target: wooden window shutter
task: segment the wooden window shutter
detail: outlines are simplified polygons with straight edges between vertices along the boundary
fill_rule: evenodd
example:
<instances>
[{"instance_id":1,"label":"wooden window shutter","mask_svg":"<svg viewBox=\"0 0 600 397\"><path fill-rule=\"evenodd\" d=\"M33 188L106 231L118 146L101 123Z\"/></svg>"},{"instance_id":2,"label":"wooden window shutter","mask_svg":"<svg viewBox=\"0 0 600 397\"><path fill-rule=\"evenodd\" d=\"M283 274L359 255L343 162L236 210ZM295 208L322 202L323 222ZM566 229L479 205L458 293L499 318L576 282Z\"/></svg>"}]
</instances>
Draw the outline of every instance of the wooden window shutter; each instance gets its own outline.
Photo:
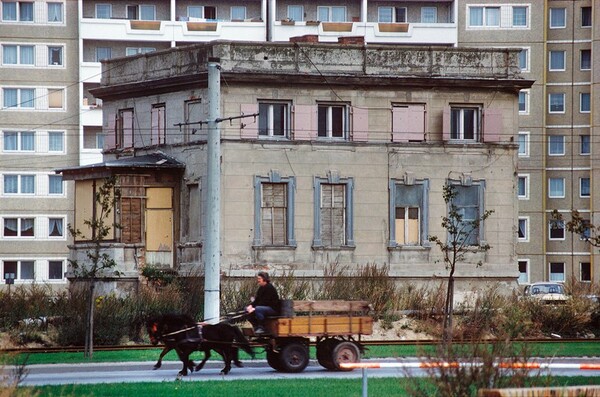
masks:
<instances>
[{"instance_id":1,"label":"wooden window shutter","mask_svg":"<svg viewBox=\"0 0 600 397\"><path fill-rule=\"evenodd\" d=\"M396 106L392 108L392 142L424 141L425 127L425 109L424 105L410 105L406 106Z\"/></svg>"},{"instance_id":2,"label":"wooden window shutter","mask_svg":"<svg viewBox=\"0 0 600 397\"><path fill-rule=\"evenodd\" d=\"M368 141L368 110L366 109L355 107L351 107L352 113L352 123L353 129L352 140L359 142L364 142Z\"/></svg>"},{"instance_id":3,"label":"wooden window shutter","mask_svg":"<svg viewBox=\"0 0 600 397\"><path fill-rule=\"evenodd\" d=\"M261 221L262 243L268 245L283 245L287 244L287 184L283 183L263 183L262 186Z\"/></svg>"},{"instance_id":4,"label":"wooden window shutter","mask_svg":"<svg viewBox=\"0 0 600 397\"><path fill-rule=\"evenodd\" d=\"M123 142L123 148L128 148L133 147L133 125L134 117L132 109L131 111L127 111L123 112L122 117Z\"/></svg>"},{"instance_id":5,"label":"wooden window shutter","mask_svg":"<svg viewBox=\"0 0 600 397\"><path fill-rule=\"evenodd\" d=\"M443 141L449 141L451 137L451 108L448 106L443 108L442 129L442 137Z\"/></svg>"},{"instance_id":6,"label":"wooden window shutter","mask_svg":"<svg viewBox=\"0 0 600 397\"><path fill-rule=\"evenodd\" d=\"M114 149L116 146L116 136L117 132L116 128L117 122L117 118L115 113L113 113L108 115L107 120L107 128L103 131L105 136L104 143L104 149Z\"/></svg>"},{"instance_id":7,"label":"wooden window shutter","mask_svg":"<svg viewBox=\"0 0 600 397\"><path fill-rule=\"evenodd\" d=\"M321 200L321 240L325 246L340 246L345 244L345 185L339 184L321 184L321 191L322 195Z\"/></svg>"},{"instance_id":8,"label":"wooden window shutter","mask_svg":"<svg viewBox=\"0 0 600 397\"><path fill-rule=\"evenodd\" d=\"M488 108L484 110L483 125L483 142L500 142L503 132L503 128L502 109Z\"/></svg>"},{"instance_id":9,"label":"wooden window shutter","mask_svg":"<svg viewBox=\"0 0 600 397\"><path fill-rule=\"evenodd\" d=\"M240 128L240 139L258 139L259 116L255 117L246 117L241 119ZM255 114L259 112L259 104L241 104L241 111L244 115L248 115Z\"/></svg>"},{"instance_id":10,"label":"wooden window shutter","mask_svg":"<svg viewBox=\"0 0 600 397\"><path fill-rule=\"evenodd\" d=\"M318 120L317 113L317 106L309 105L294 105L294 140L312 140L316 139L318 126L317 125Z\"/></svg>"}]
</instances>

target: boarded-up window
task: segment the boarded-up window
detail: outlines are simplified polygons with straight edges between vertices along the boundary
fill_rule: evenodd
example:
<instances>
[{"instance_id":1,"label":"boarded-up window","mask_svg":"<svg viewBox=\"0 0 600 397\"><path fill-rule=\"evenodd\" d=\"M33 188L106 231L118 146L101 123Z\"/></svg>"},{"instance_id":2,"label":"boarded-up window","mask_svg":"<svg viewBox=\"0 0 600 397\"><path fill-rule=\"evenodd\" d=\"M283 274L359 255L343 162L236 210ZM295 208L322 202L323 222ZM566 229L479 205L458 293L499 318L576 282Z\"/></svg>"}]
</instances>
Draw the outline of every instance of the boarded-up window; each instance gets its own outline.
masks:
<instances>
[{"instance_id":1,"label":"boarded-up window","mask_svg":"<svg viewBox=\"0 0 600 397\"><path fill-rule=\"evenodd\" d=\"M345 245L346 205L345 192L346 186L343 184L321 184L321 204L320 208L321 232L321 241L324 246L330 246L335 247Z\"/></svg>"},{"instance_id":2,"label":"boarded-up window","mask_svg":"<svg viewBox=\"0 0 600 397\"><path fill-rule=\"evenodd\" d=\"M146 211L146 247L147 251L172 252L173 242L173 212L172 201L173 190L170 188L149 188L145 190L147 194Z\"/></svg>"},{"instance_id":3,"label":"boarded-up window","mask_svg":"<svg viewBox=\"0 0 600 397\"><path fill-rule=\"evenodd\" d=\"M392 108L392 142L424 141L425 136L425 105L421 104L408 104L406 105L397 105Z\"/></svg>"},{"instance_id":4,"label":"boarded-up window","mask_svg":"<svg viewBox=\"0 0 600 397\"><path fill-rule=\"evenodd\" d=\"M424 186L421 184L407 185L396 184L395 209L395 229L396 243L399 245L420 245L421 217L421 207L423 202Z\"/></svg>"},{"instance_id":5,"label":"boarded-up window","mask_svg":"<svg viewBox=\"0 0 600 397\"><path fill-rule=\"evenodd\" d=\"M63 102L64 90L62 89L49 89L48 92L48 105L50 109L62 109L63 107Z\"/></svg>"},{"instance_id":6,"label":"boarded-up window","mask_svg":"<svg viewBox=\"0 0 600 397\"><path fill-rule=\"evenodd\" d=\"M121 209L120 214L121 238L121 242L128 244L142 242L143 219L144 181L144 177L136 175L121 175L119 178L121 193L121 199L120 203Z\"/></svg>"},{"instance_id":7,"label":"boarded-up window","mask_svg":"<svg viewBox=\"0 0 600 397\"><path fill-rule=\"evenodd\" d=\"M153 145L166 144L166 109L165 104L157 104L152 106L151 113L151 139L150 144Z\"/></svg>"},{"instance_id":8,"label":"boarded-up window","mask_svg":"<svg viewBox=\"0 0 600 397\"><path fill-rule=\"evenodd\" d=\"M287 245L287 184L283 183L262 183L261 218L262 244L269 245Z\"/></svg>"}]
</instances>

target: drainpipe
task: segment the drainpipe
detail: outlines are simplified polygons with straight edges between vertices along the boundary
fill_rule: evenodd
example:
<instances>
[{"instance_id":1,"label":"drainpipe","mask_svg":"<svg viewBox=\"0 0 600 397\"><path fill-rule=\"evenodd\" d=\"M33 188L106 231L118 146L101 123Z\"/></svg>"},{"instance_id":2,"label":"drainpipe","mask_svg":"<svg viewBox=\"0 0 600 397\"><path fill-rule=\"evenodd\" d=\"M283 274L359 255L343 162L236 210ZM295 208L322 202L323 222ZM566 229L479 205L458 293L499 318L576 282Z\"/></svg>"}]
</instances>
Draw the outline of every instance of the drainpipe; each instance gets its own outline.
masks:
<instances>
[{"instance_id":1,"label":"drainpipe","mask_svg":"<svg viewBox=\"0 0 600 397\"><path fill-rule=\"evenodd\" d=\"M204 321L214 324L219 321L220 313L220 171L220 159L221 155L220 142L220 132L218 119L220 118L220 59L211 57L208 61L208 128L207 151L207 171L206 232L204 256L205 272Z\"/></svg>"}]
</instances>

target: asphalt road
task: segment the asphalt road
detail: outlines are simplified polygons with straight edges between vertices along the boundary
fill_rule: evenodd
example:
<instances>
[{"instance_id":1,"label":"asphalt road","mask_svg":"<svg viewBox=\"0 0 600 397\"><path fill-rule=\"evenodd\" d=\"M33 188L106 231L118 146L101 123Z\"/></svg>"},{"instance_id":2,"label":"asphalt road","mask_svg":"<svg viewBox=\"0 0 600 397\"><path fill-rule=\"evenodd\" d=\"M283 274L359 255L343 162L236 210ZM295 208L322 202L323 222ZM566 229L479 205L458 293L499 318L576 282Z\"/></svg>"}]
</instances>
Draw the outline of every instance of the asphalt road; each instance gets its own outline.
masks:
<instances>
[{"instance_id":1,"label":"asphalt road","mask_svg":"<svg viewBox=\"0 0 600 397\"><path fill-rule=\"evenodd\" d=\"M163 362L163 368L156 370L152 370L153 363L147 362L76 364L31 365L26 368L27 374L21 384L25 386L75 384L116 383L131 382L157 382L172 381L176 379L181 366L180 362ZM202 371L193 373L183 377L181 381L200 381L215 380L226 381L246 379L272 379L351 378L362 379L362 370L358 369L350 372L337 372L327 371L312 360L304 372L296 374L281 373L270 368L264 360L245 361L245 368L233 367L232 371L226 376L221 375L220 371L223 366L222 362L209 362ZM409 374L415 376L424 376L428 374L423 369L383 368L366 370L367 378L384 377L403 377ZM550 373L559 376L600 376L600 370L551 369ZM552 363L600 363L600 359L561 359L552 359ZM378 362L396 362L400 360L370 360ZM415 359L406 359L401 362L415 362Z\"/></svg>"}]
</instances>

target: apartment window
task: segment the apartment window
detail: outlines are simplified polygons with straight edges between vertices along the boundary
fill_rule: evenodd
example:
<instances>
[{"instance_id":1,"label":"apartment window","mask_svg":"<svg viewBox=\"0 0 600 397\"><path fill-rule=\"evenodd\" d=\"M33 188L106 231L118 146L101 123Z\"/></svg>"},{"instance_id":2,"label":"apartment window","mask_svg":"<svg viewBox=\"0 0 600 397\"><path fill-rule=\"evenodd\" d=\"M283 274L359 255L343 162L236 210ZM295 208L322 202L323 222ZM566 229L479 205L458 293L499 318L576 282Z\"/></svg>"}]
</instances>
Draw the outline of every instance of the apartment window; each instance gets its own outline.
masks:
<instances>
[{"instance_id":1,"label":"apartment window","mask_svg":"<svg viewBox=\"0 0 600 397\"><path fill-rule=\"evenodd\" d=\"M132 20L137 20L138 18L139 13L139 9L137 5L130 5L126 6L126 11L127 19Z\"/></svg>"},{"instance_id":2,"label":"apartment window","mask_svg":"<svg viewBox=\"0 0 600 397\"><path fill-rule=\"evenodd\" d=\"M583 229L579 236L581 241L582 240L589 240L591 237L591 223L589 219L587 219L582 221L582 229Z\"/></svg>"},{"instance_id":3,"label":"apartment window","mask_svg":"<svg viewBox=\"0 0 600 397\"><path fill-rule=\"evenodd\" d=\"M549 155L554 156L561 156L565 154L565 137L562 135L554 135L548 137L549 141L548 145L548 149Z\"/></svg>"},{"instance_id":4,"label":"apartment window","mask_svg":"<svg viewBox=\"0 0 600 397\"><path fill-rule=\"evenodd\" d=\"M35 55L34 46L26 45L2 45L3 53L3 65L35 65Z\"/></svg>"},{"instance_id":5,"label":"apartment window","mask_svg":"<svg viewBox=\"0 0 600 397\"><path fill-rule=\"evenodd\" d=\"M417 246L422 244L427 241L428 229L427 231L428 223L427 219L429 182L428 180L418 180L411 184L407 184L397 181L393 181L391 185L390 198L391 217L390 222L390 246Z\"/></svg>"},{"instance_id":6,"label":"apartment window","mask_svg":"<svg viewBox=\"0 0 600 397\"><path fill-rule=\"evenodd\" d=\"M49 223L48 236L51 237L64 237L64 219L62 218L49 218Z\"/></svg>"},{"instance_id":7,"label":"apartment window","mask_svg":"<svg viewBox=\"0 0 600 397\"><path fill-rule=\"evenodd\" d=\"M550 11L550 28L565 28L566 26L566 8L550 8L549 13Z\"/></svg>"},{"instance_id":8,"label":"apartment window","mask_svg":"<svg viewBox=\"0 0 600 397\"><path fill-rule=\"evenodd\" d=\"M61 195L64 193L62 176L60 175L49 175L49 192L47 192L51 195Z\"/></svg>"},{"instance_id":9,"label":"apartment window","mask_svg":"<svg viewBox=\"0 0 600 397\"><path fill-rule=\"evenodd\" d=\"M518 198L521 199L528 199L529 197L529 177L526 175L519 175L518 178L518 184L517 188L518 192Z\"/></svg>"},{"instance_id":10,"label":"apartment window","mask_svg":"<svg viewBox=\"0 0 600 397\"><path fill-rule=\"evenodd\" d=\"M550 51L549 54L549 70L552 71L563 71L565 70L566 58L566 52L564 51Z\"/></svg>"},{"instance_id":11,"label":"apartment window","mask_svg":"<svg viewBox=\"0 0 600 397\"><path fill-rule=\"evenodd\" d=\"M64 132L63 132L57 131L59 132L50 132L48 133L49 141L49 152L64 152Z\"/></svg>"},{"instance_id":12,"label":"apartment window","mask_svg":"<svg viewBox=\"0 0 600 397\"><path fill-rule=\"evenodd\" d=\"M140 16L140 20L144 20L151 21L156 20L156 13L155 6L153 5L140 5L139 8Z\"/></svg>"},{"instance_id":13,"label":"apartment window","mask_svg":"<svg viewBox=\"0 0 600 397\"><path fill-rule=\"evenodd\" d=\"M345 139L347 136L348 122L348 107L344 104L318 104L318 137L322 138L341 139Z\"/></svg>"},{"instance_id":14,"label":"apartment window","mask_svg":"<svg viewBox=\"0 0 600 397\"><path fill-rule=\"evenodd\" d=\"M407 23L407 7L378 7L378 22L383 23Z\"/></svg>"},{"instance_id":15,"label":"apartment window","mask_svg":"<svg viewBox=\"0 0 600 397\"><path fill-rule=\"evenodd\" d=\"M582 7L581 10L581 27L587 28L588 27L592 27L592 7Z\"/></svg>"},{"instance_id":16,"label":"apartment window","mask_svg":"<svg viewBox=\"0 0 600 397\"><path fill-rule=\"evenodd\" d=\"M100 133L97 133L95 139L96 146L94 147L97 149L103 149L104 147L104 134Z\"/></svg>"},{"instance_id":17,"label":"apartment window","mask_svg":"<svg viewBox=\"0 0 600 397\"><path fill-rule=\"evenodd\" d=\"M126 56L130 56L134 55L147 53L152 52L156 50L154 47L127 47L126 50Z\"/></svg>"},{"instance_id":18,"label":"apartment window","mask_svg":"<svg viewBox=\"0 0 600 397\"><path fill-rule=\"evenodd\" d=\"M5 131L3 135L4 135L4 151L18 151L31 152L35 151L35 133L30 131L21 132L11 131Z\"/></svg>"},{"instance_id":19,"label":"apartment window","mask_svg":"<svg viewBox=\"0 0 600 397\"><path fill-rule=\"evenodd\" d=\"M580 197L585 198L589 198L590 196L590 178L588 177L584 177L580 178Z\"/></svg>"},{"instance_id":20,"label":"apartment window","mask_svg":"<svg viewBox=\"0 0 600 397\"><path fill-rule=\"evenodd\" d=\"M259 246L295 246L294 229L294 209L295 177L282 177L276 172L272 172L268 177L255 177L255 234L254 245Z\"/></svg>"},{"instance_id":21,"label":"apartment window","mask_svg":"<svg viewBox=\"0 0 600 397\"><path fill-rule=\"evenodd\" d=\"M99 62L103 60L110 59L112 58L112 49L109 47L97 47L96 50L96 62Z\"/></svg>"},{"instance_id":22,"label":"apartment window","mask_svg":"<svg viewBox=\"0 0 600 397\"><path fill-rule=\"evenodd\" d=\"M231 20L245 20L246 18L246 7L244 6L233 6L230 8L231 16Z\"/></svg>"},{"instance_id":23,"label":"apartment window","mask_svg":"<svg viewBox=\"0 0 600 397\"><path fill-rule=\"evenodd\" d=\"M454 206L462 218L461 222L456 228L462 232L457 236L449 236L450 239L455 239L459 240L467 245L475 246L479 244L482 239L483 224L477 222L483 215L484 206L483 205L483 195L484 185L482 181L481 183L474 183L470 186L454 185L456 195L453 199L450 204Z\"/></svg>"},{"instance_id":24,"label":"apartment window","mask_svg":"<svg viewBox=\"0 0 600 397\"><path fill-rule=\"evenodd\" d=\"M550 270L549 272L550 276L550 281L560 282L564 282L565 280L565 264L563 263L556 262L552 262L549 264Z\"/></svg>"},{"instance_id":25,"label":"apartment window","mask_svg":"<svg viewBox=\"0 0 600 397\"><path fill-rule=\"evenodd\" d=\"M95 9L95 18L100 19L111 19L112 17L112 5L110 4L96 4Z\"/></svg>"},{"instance_id":26,"label":"apartment window","mask_svg":"<svg viewBox=\"0 0 600 397\"><path fill-rule=\"evenodd\" d=\"M48 262L48 279L51 280L61 280L64 278L63 275L64 274L63 269L63 261L59 261L51 260L49 261Z\"/></svg>"},{"instance_id":27,"label":"apartment window","mask_svg":"<svg viewBox=\"0 0 600 397\"><path fill-rule=\"evenodd\" d=\"M3 237L34 237L34 218L3 218Z\"/></svg>"},{"instance_id":28,"label":"apartment window","mask_svg":"<svg viewBox=\"0 0 600 397\"><path fill-rule=\"evenodd\" d=\"M565 186L564 182L565 182L564 178L549 178L548 183L549 194L549 198L564 198L565 196Z\"/></svg>"},{"instance_id":29,"label":"apartment window","mask_svg":"<svg viewBox=\"0 0 600 397\"><path fill-rule=\"evenodd\" d=\"M553 94L549 94L549 112L552 113L564 113L565 111L565 94L561 93L551 93Z\"/></svg>"},{"instance_id":30,"label":"apartment window","mask_svg":"<svg viewBox=\"0 0 600 397\"><path fill-rule=\"evenodd\" d=\"M290 115L289 113L290 109L290 103L277 103L261 102L259 105L259 136L268 137L289 137Z\"/></svg>"},{"instance_id":31,"label":"apartment window","mask_svg":"<svg viewBox=\"0 0 600 397\"><path fill-rule=\"evenodd\" d=\"M152 105L151 114L151 132L150 143L151 145L164 144L166 143L166 106L164 103Z\"/></svg>"},{"instance_id":32,"label":"apartment window","mask_svg":"<svg viewBox=\"0 0 600 397\"><path fill-rule=\"evenodd\" d=\"M589 113L591 109L591 100L590 93L580 93L580 112L583 113Z\"/></svg>"},{"instance_id":33,"label":"apartment window","mask_svg":"<svg viewBox=\"0 0 600 397\"><path fill-rule=\"evenodd\" d=\"M35 276L34 271L34 261L27 261L23 260L19 261L3 261L3 270L2 274L5 278L7 274L12 274L14 279L23 280L33 280Z\"/></svg>"},{"instance_id":34,"label":"apartment window","mask_svg":"<svg viewBox=\"0 0 600 397\"><path fill-rule=\"evenodd\" d=\"M476 27L500 27L500 7L482 7L476 6L474 7L469 7L469 25Z\"/></svg>"},{"instance_id":35,"label":"apartment window","mask_svg":"<svg viewBox=\"0 0 600 397\"><path fill-rule=\"evenodd\" d=\"M564 221L556 220L551 220L549 224L549 236L550 240L564 240L565 238L565 225Z\"/></svg>"},{"instance_id":36,"label":"apartment window","mask_svg":"<svg viewBox=\"0 0 600 397\"><path fill-rule=\"evenodd\" d=\"M479 108L469 107L451 107L450 122L450 138L456 140L479 141L480 120L479 113Z\"/></svg>"},{"instance_id":37,"label":"apartment window","mask_svg":"<svg viewBox=\"0 0 600 397\"><path fill-rule=\"evenodd\" d=\"M421 23L437 23L437 8L435 7L421 7Z\"/></svg>"},{"instance_id":38,"label":"apartment window","mask_svg":"<svg viewBox=\"0 0 600 397\"><path fill-rule=\"evenodd\" d=\"M580 265L580 281L585 282L591 282L592 280L591 267L591 263L589 262L581 262Z\"/></svg>"},{"instance_id":39,"label":"apartment window","mask_svg":"<svg viewBox=\"0 0 600 397\"><path fill-rule=\"evenodd\" d=\"M512 26L515 27L527 27L528 25L528 7L518 6L513 6L512 9Z\"/></svg>"},{"instance_id":40,"label":"apartment window","mask_svg":"<svg viewBox=\"0 0 600 397\"><path fill-rule=\"evenodd\" d=\"M529 49L522 49L519 54L519 66L522 72L523 71L528 71L529 69Z\"/></svg>"},{"instance_id":41,"label":"apartment window","mask_svg":"<svg viewBox=\"0 0 600 397\"><path fill-rule=\"evenodd\" d=\"M35 89L3 88L4 104L4 108L27 108L27 109L35 107Z\"/></svg>"},{"instance_id":42,"label":"apartment window","mask_svg":"<svg viewBox=\"0 0 600 397\"><path fill-rule=\"evenodd\" d=\"M29 22L33 22L34 2L22 2L2 1L2 17L4 21L12 21Z\"/></svg>"},{"instance_id":43,"label":"apartment window","mask_svg":"<svg viewBox=\"0 0 600 397\"><path fill-rule=\"evenodd\" d=\"M314 236L313 247L331 247L354 246L353 235L353 178L340 178L332 174L326 178L315 178L314 193L314 214L315 218L314 223Z\"/></svg>"},{"instance_id":44,"label":"apartment window","mask_svg":"<svg viewBox=\"0 0 600 397\"><path fill-rule=\"evenodd\" d=\"M528 270L529 266L529 261L527 260L518 260L518 266L519 274L518 283L521 284L525 284L529 283L529 274Z\"/></svg>"},{"instance_id":45,"label":"apartment window","mask_svg":"<svg viewBox=\"0 0 600 397\"><path fill-rule=\"evenodd\" d=\"M583 155L589 155L591 151L591 143L590 136L588 135L580 135L580 154Z\"/></svg>"},{"instance_id":46,"label":"apartment window","mask_svg":"<svg viewBox=\"0 0 600 397\"><path fill-rule=\"evenodd\" d=\"M287 16L290 20L295 21L300 21L298 22L304 21L304 9L302 5L288 5L287 12Z\"/></svg>"},{"instance_id":47,"label":"apartment window","mask_svg":"<svg viewBox=\"0 0 600 397\"><path fill-rule=\"evenodd\" d=\"M528 157L529 155L529 133L527 132L519 132L517 138L519 147L518 148L518 156L521 157Z\"/></svg>"},{"instance_id":48,"label":"apartment window","mask_svg":"<svg viewBox=\"0 0 600 397\"><path fill-rule=\"evenodd\" d=\"M528 90L524 90L519 92L518 102L519 112L519 113L524 114L528 114L529 112L529 92Z\"/></svg>"},{"instance_id":49,"label":"apartment window","mask_svg":"<svg viewBox=\"0 0 600 397\"><path fill-rule=\"evenodd\" d=\"M31 195L35 193L35 176L33 175L21 174L23 175L13 174L4 174L4 194L26 194Z\"/></svg>"},{"instance_id":50,"label":"apartment window","mask_svg":"<svg viewBox=\"0 0 600 397\"><path fill-rule=\"evenodd\" d=\"M63 109L64 107L64 89L48 89L48 105L49 109Z\"/></svg>"},{"instance_id":51,"label":"apartment window","mask_svg":"<svg viewBox=\"0 0 600 397\"><path fill-rule=\"evenodd\" d=\"M518 240L521 241L527 241L529 240L528 233L528 221L529 219L525 217L520 217L518 220Z\"/></svg>"},{"instance_id":52,"label":"apartment window","mask_svg":"<svg viewBox=\"0 0 600 397\"><path fill-rule=\"evenodd\" d=\"M48 2L47 5L48 22L55 23L59 23L63 22L63 3L57 2Z\"/></svg>"},{"instance_id":53,"label":"apartment window","mask_svg":"<svg viewBox=\"0 0 600 397\"><path fill-rule=\"evenodd\" d=\"M48 48L48 64L51 65L63 65L63 48L62 46L58 47L50 46Z\"/></svg>"},{"instance_id":54,"label":"apartment window","mask_svg":"<svg viewBox=\"0 0 600 397\"><path fill-rule=\"evenodd\" d=\"M216 19L216 7L212 6L187 6L187 13L188 17L204 19Z\"/></svg>"},{"instance_id":55,"label":"apartment window","mask_svg":"<svg viewBox=\"0 0 600 397\"><path fill-rule=\"evenodd\" d=\"M346 22L346 7L342 6L318 6L317 8L319 21L326 22Z\"/></svg>"},{"instance_id":56,"label":"apartment window","mask_svg":"<svg viewBox=\"0 0 600 397\"><path fill-rule=\"evenodd\" d=\"M590 49L580 50L580 69L583 70L591 70L591 51Z\"/></svg>"}]
</instances>

